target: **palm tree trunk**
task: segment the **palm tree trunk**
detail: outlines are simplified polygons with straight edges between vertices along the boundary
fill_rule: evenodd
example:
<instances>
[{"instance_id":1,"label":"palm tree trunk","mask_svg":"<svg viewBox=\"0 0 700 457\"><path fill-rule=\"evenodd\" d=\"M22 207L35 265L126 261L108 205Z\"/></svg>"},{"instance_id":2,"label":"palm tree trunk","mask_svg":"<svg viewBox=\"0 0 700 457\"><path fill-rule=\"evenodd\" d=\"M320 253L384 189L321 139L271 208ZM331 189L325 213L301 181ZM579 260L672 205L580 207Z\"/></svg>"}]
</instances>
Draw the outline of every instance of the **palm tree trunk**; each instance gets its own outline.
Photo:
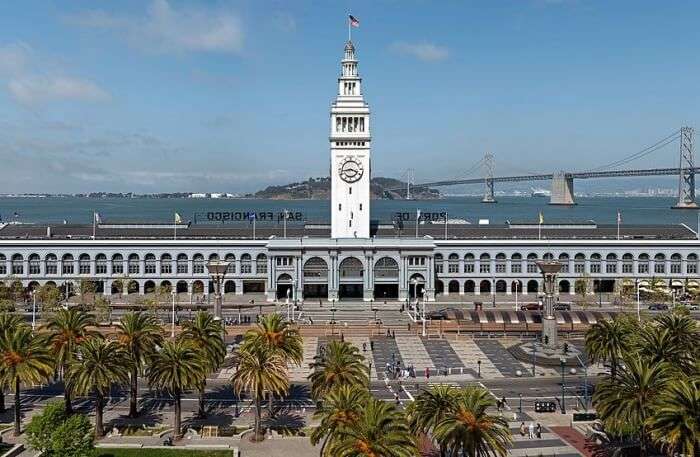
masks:
<instances>
[{"instance_id":1,"label":"palm tree trunk","mask_svg":"<svg viewBox=\"0 0 700 457\"><path fill-rule=\"evenodd\" d=\"M15 405L14 418L14 436L19 436L21 432L21 428L20 423L21 419L20 412L20 379L16 375L15 380L15 396L14 401Z\"/></svg>"},{"instance_id":2,"label":"palm tree trunk","mask_svg":"<svg viewBox=\"0 0 700 457\"><path fill-rule=\"evenodd\" d=\"M104 435L103 418L103 413L104 401L103 396L101 392L97 391L95 400L96 404L95 406L96 410L95 421L95 432L98 439Z\"/></svg>"},{"instance_id":3,"label":"palm tree trunk","mask_svg":"<svg viewBox=\"0 0 700 457\"><path fill-rule=\"evenodd\" d=\"M65 411L67 415L73 414L72 406L71 395L68 388L66 377L67 368L64 363L62 367L62 372L64 387L64 397Z\"/></svg>"},{"instance_id":4,"label":"palm tree trunk","mask_svg":"<svg viewBox=\"0 0 700 457\"><path fill-rule=\"evenodd\" d=\"M133 367L130 374L130 398L129 417L134 418L138 416L137 404L138 386L138 367Z\"/></svg>"},{"instance_id":5,"label":"palm tree trunk","mask_svg":"<svg viewBox=\"0 0 700 457\"><path fill-rule=\"evenodd\" d=\"M256 396L255 405L255 441L261 441L261 429L260 431L261 426L260 421L261 423L261 403L260 398Z\"/></svg>"},{"instance_id":6,"label":"palm tree trunk","mask_svg":"<svg viewBox=\"0 0 700 457\"><path fill-rule=\"evenodd\" d=\"M181 394L178 390L174 394L175 402L175 406L174 429L174 435L175 439L179 439L182 437L181 430Z\"/></svg>"},{"instance_id":7,"label":"palm tree trunk","mask_svg":"<svg viewBox=\"0 0 700 457\"><path fill-rule=\"evenodd\" d=\"M326 446L330 436L330 434L329 434L325 436L321 449L319 455L320 457L324 457L325 454L324 454Z\"/></svg>"},{"instance_id":8,"label":"palm tree trunk","mask_svg":"<svg viewBox=\"0 0 700 457\"><path fill-rule=\"evenodd\" d=\"M206 380L203 380L200 386L199 391L199 410L198 414L200 418L202 418L206 417L205 404L205 396Z\"/></svg>"},{"instance_id":9,"label":"palm tree trunk","mask_svg":"<svg viewBox=\"0 0 700 457\"><path fill-rule=\"evenodd\" d=\"M6 411L5 398L4 389L0 388L0 413L4 413Z\"/></svg>"}]
</instances>

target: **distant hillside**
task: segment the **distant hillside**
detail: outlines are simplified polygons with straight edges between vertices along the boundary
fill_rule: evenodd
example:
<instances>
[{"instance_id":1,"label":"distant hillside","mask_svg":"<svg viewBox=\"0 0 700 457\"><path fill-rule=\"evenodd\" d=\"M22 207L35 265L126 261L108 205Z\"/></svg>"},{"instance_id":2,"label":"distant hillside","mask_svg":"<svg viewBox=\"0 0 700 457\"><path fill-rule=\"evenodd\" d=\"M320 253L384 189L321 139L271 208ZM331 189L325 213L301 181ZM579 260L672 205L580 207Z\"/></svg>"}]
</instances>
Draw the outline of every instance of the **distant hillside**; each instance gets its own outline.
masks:
<instances>
[{"instance_id":1,"label":"distant hillside","mask_svg":"<svg viewBox=\"0 0 700 457\"><path fill-rule=\"evenodd\" d=\"M330 196L330 177L321 177L319 178L311 178L303 182L298 182L277 186L270 186L253 194L247 195L249 197L265 199L293 200L300 199L328 199ZM381 177L377 177L371 179L371 198L376 199L396 199L405 197L405 193L406 183L397 179ZM440 198L440 194L438 190L434 189L417 189L417 192L411 192L413 198L420 199L433 199ZM386 189L400 188L403 190L397 191L391 191Z\"/></svg>"}]
</instances>

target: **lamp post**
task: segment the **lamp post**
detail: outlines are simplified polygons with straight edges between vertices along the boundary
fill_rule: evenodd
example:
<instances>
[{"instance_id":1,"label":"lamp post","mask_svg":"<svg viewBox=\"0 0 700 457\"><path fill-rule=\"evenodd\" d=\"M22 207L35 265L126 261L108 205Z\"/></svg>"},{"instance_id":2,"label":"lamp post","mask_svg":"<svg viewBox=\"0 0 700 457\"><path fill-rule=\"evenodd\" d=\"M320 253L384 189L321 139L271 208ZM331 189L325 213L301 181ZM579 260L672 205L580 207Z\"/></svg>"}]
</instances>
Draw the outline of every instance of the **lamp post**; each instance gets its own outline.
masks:
<instances>
[{"instance_id":1,"label":"lamp post","mask_svg":"<svg viewBox=\"0 0 700 457\"><path fill-rule=\"evenodd\" d=\"M210 260L207 264L208 271L213 281L215 289L215 299L214 314L215 318L221 319L222 315L222 301L221 286L230 262L218 260Z\"/></svg>"},{"instance_id":2,"label":"lamp post","mask_svg":"<svg viewBox=\"0 0 700 457\"><path fill-rule=\"evenodd\" d=\"M478 360L477 363L478 368L477 377L480 378L481 378L481 360Z\"/></svg>"},{"instance_id":3,"label":"lamp post","mask_svg":"<svg viewBox=\"0 0 700 457\"><path fill-rule=\"evenodd\" d=\"M562 414L566 414L565 396L565 370L566 360L562 357L560 360L561 370L562 380L561 403L561 412Z\"/></svg>"},{"instance_id":4,"label":"lamp post","mask_svg":"<svg viewBox=\"0 0 700 457\"><path fill-rule=\"evenodd\" d=\"M175 338L175 325L176 313L175 304L177 292L174 290L171 291L172 299L172 305L171 326L171 338Z\"/></svg>"},{"instance_id":5,"label":"lamp post","mask_svg":"<svg viewBox=\"0 0 700 457\"><path fill-rule=\"evenodd\" d=\"M584 406L587 412L588 408L588 394L587 373L587 366L577 354L576 357L577 358L579 363L582 367L584 371Z\"/></svg>"},{"instance_id":6,"label":"lamp post","mask_svg":"<svg viewBox=\"0 0 700 457\"><path fill-rule=\"evenodd\" d=\"M640 306L640 296L639 283L639 279L635 278L636 293L637 303L637 313L639 323L641 321Z\"/></svg>"},{"instance_id":7,"label":"lamp post","mask_svg":"<svg viewBox=\"0 0 700 457\"><path fill-rule=\"evenodd\" d=\"M519 393L519 414L522 414L522 393Z\"/></svg>"},{"instance_id":8,"label":"lamp post","mask_svg":"<svg viewBox=\"0 0 700 457\"><path fill-rule=\"evenodd\" d=\"M36 327L36 290L32 289L31 293L33 301L32 316L32 330L34 331Z\"/></svg>"}]
</instances>

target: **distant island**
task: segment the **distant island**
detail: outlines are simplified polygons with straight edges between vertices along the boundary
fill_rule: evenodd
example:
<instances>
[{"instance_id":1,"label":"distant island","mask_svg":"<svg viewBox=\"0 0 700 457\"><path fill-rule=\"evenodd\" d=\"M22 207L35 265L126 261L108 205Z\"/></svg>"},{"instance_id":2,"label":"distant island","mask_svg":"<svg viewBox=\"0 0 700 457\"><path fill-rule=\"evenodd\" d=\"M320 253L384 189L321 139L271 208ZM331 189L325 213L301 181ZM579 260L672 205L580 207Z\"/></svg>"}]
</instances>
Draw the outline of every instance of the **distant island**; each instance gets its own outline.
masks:
<instances>
[{"instance_id":1,"label":"distant island","mask_svg":"<svg viewBox=\"0 0 700 457\"><path fill-rule=\"evenodd\" d=\"M305 181L276 186L270 186L260 191L246 195L247 198L282 200L298 200L303 199L316 200L329 199L331 182L330 177L320 177L318 178L310 178ZM371 199L404 199L406 194L406 183L397 179L381 177L375 177L370 180ZM439 190L428 188L416 188L416 190L411 189L411 196L416 199L423 200L437 199L441 197Z\"/></svg>"}]
</instances>

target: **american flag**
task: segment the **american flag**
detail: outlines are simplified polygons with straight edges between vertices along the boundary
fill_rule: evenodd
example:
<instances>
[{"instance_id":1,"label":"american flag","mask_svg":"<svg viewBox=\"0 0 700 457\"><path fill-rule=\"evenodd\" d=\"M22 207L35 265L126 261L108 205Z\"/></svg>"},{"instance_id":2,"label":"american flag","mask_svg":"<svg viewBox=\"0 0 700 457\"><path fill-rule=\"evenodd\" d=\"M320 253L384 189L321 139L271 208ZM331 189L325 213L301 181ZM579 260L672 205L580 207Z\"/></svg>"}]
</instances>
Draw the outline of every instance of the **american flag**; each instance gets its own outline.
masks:
<instances>
[{"instance_id":1,"label":"american flag","mask_svg":"<svg viewBox=\"0 0 700 457\"><path fill-rule=\"evenodd\" d=\"M351 26L356 28L360 26L360 24L358 19L351 15L349 15L349 19L350 23Z\"/></svg>"}]
</instances>

